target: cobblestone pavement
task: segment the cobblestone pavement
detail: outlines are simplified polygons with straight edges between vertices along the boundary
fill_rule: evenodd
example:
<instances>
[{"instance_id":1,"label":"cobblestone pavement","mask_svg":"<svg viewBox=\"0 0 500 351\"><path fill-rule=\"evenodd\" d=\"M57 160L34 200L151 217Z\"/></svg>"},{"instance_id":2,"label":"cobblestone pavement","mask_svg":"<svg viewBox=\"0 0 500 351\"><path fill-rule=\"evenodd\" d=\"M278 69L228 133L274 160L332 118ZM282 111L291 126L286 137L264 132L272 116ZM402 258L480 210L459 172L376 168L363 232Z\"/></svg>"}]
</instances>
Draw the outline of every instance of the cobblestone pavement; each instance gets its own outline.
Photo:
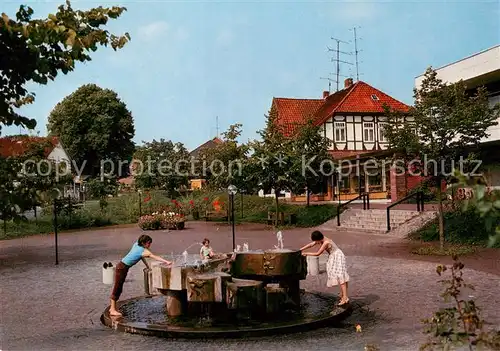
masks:
<instances>
[{"instance_id":1,"label":"cobblestone pavement","mask_svg":"<svg viewBox=\"0 0 500 351\"><path fill-rule=\"evenodd\" d=\"M0 296L1 350L133 350L137 349L214 350L275 350L277 345L283 350L363 350L366 343L378 344L382 350L416 350L425 337L421 332L420 319L429 316L440 304L438 277L435 271L435 263L412 259L405 243L387 236L350 233L325 233L334 239L347 255L349 273L351 277L350 294L355 310L342 326L322 329L307 333L255 339L190 341L170 340L120 333L100 325L99 316L107 305L111 287L102 284L101 269L103 261L118 261L141 232L136 227L128 227L61 234L59 240L60 264L54 265L53 237L41 236L0 242ZM483 317L494 325L500 325L500 317L495 306L500 305L500 272L497 251L490 250L468 260L465 278L477 286L478 290L471 293L483 309ZM187 230L172 232L153 232L153 252L161 254L182 252L188 246L206 236L210 238L215 249L219 251L229 251L232 244L230 227L201 223L190 223ZM237 243L249 242L250 248L267 248L277 243L272 230L256 225L236 227ZM142 294L142 268L139 264L131 269L122 298L128 298ZM285 247L297 247L307 242L311 229L283 231ZM337 293L337 289L326 289L325 274L302 281L302 288ZM364 330L360 333L355 333L355 326L358 322ZM191 254L197 251L196 246L190 249Z\"/></svg>"}]
</instances>

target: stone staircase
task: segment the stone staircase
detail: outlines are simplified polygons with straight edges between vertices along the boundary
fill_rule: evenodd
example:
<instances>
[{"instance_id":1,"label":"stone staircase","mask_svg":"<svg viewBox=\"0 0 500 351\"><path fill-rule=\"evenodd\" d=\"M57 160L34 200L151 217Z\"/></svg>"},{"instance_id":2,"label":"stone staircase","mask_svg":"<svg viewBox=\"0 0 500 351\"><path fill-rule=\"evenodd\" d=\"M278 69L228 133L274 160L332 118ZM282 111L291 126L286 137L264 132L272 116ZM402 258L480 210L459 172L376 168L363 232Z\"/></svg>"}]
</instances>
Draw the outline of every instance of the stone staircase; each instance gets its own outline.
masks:
<instances>
[{"instance_id":1,"label":"stone staircase","mask_svg":"<svg viewBox=\"0 0 500 351\"><path fill-rule=\"evenodd\" d=\"M374 209L366 210L350 208L342 213L340 217L340 227L337 227L337 220L336 218L332 221L336 227L335 230L358 231L362 231L380 233L387 233L387 213L386 209ZM420 216L422 213L417 211L392 209L390 212L391 232L393 231L402 225Z\"/></svg>"}]
</instances>

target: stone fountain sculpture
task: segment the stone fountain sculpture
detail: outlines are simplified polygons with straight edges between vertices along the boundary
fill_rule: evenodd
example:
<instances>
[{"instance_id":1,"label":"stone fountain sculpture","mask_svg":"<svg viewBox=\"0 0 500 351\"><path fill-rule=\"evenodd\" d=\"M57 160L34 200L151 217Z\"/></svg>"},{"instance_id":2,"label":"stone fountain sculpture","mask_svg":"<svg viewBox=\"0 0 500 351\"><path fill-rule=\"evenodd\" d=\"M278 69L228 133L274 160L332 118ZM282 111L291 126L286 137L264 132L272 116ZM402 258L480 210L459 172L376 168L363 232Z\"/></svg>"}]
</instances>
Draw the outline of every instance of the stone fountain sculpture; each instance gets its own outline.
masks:
<instances>
[{"instance_id":1,"label":"stone fountain sculpture","mask_svg":"<svg viewBox=\"0 0 500 351\"><path fill-rule=\"evenodd\" d=\"M145 270L145 287L146 295L119 302L119 307L123 314L122 318L116 318L109 315L109 306L101 317L102 323L110 327L124 332L167 337L200 338L270 335L285 332L302 332L307 329L325 326L335 320L341 320L350 313L348 309L335 307L335 297L315 292L301 291L299 282L305 279L307 274L307 261L300 251L283 248L283 234L279 231L276 235L279 244L273 249L265 250L250 250L246 242L241 252L239 247L232 253L216 255L213 259L200 260L198 255L188 255L187 250L176 259L171 267L158 262L152 263L152 270Z\"/></svg>"},{"instance_id":2,"label":"stone fountain sculpture","mask_svg":"<svg viewBox=\"0 0 500 351\"><path fill-rule=\"evenodd\" d=\"M159 262L153 263L150 278L150 291L156 290L161 294L166 296L166 312L169 317L177 317L187 314L191 315L198 313L202 310L217 311L218 316L230 314L236 315L241 318L260 317L274 313L286 307L300 307L300 280L306 279L307 271L307 263L300 251L284 249L281 234L279 238L279 248L267 250L248 250L248 244L244 244L244 251L236 251L231 254L221 254L210 260L204 261L194 260L188 263L186 254L183 254L183 262L168 266Z\"/></svg>"}]
</instances>

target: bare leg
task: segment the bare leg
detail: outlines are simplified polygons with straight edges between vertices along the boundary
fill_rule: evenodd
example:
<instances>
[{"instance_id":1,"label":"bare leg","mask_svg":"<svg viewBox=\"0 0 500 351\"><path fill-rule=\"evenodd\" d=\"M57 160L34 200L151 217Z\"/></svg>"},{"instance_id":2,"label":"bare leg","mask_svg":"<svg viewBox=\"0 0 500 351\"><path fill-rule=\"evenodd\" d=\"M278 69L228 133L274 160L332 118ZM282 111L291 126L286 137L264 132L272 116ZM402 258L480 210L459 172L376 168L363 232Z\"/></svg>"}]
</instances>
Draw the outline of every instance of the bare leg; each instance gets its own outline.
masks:
<instances>
[{"instance_id":1,"label":"bare leg","mask_svg":"<svg viewBox=\"0 0 500 351\"><path fill-rule=\"evenodd\" d=\"M123 315L116 309L116 301L112 299L110 301L110 316L114 316L119 317Z\"/></svg>"},{"instance_id":2,"label":"bare leg","mask_svg":"<svg viewBox=\"0 0 500 351\"><path fill-rule=\"evenodd\" d=\"M339 305L343 305L349 302L349 300L347 292L347 282L342 284L341 285L342 297L340 302Z\"/></svg>"}]
</instances>

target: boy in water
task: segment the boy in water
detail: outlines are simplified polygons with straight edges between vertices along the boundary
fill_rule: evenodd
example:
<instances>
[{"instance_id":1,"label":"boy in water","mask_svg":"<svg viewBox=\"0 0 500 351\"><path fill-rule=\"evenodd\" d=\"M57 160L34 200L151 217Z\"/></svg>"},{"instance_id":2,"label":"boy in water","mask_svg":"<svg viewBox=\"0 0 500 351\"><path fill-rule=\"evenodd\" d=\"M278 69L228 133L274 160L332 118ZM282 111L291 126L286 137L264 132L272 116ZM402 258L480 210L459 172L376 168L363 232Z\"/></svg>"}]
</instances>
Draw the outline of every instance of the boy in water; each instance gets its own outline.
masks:
<instances>
[{"instance_id":1,"label":"boy in water","mask_svg":"<svg viewBox=\"0 0 500 351\"><path fill-rule=\"evenodd\" d=\"M147 235L141 235L124 258L116 265L114 286L111 295L110 312L110 316L114 316L118 317L123 315L116 309L116 302L119 298L122 292L124 283L129 269L141 259L148 269L151 269L146 260L147 257L170 265L171 262L153 254L149 250L152 243L152 238Z\"/></svg>"}]
</instances>

